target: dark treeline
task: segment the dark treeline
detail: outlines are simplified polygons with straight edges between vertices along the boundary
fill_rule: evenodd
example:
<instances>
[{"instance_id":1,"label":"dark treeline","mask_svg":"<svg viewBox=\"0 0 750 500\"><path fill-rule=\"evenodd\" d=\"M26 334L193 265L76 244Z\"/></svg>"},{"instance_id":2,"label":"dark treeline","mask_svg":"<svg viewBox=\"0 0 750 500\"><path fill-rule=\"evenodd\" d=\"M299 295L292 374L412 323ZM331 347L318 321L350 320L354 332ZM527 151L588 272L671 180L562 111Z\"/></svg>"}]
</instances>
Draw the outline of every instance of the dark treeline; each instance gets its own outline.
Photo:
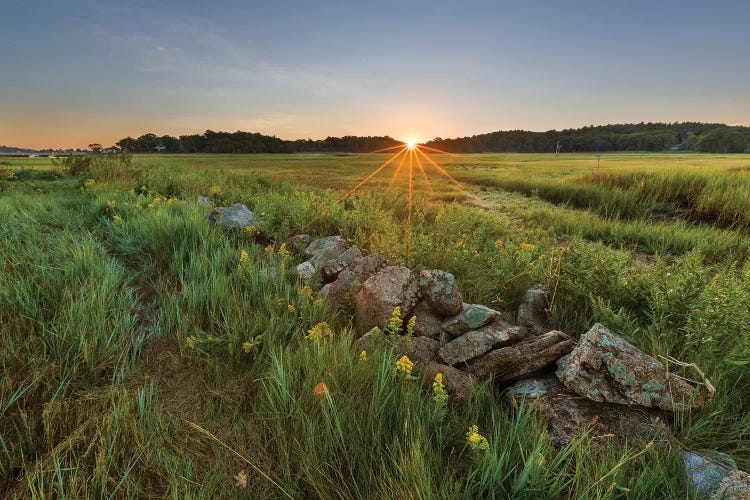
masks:
<instances>
[{"instance_id":1,"label":"dark treeline","mask_svg":"<svg viewBox=\"0 0 750 500\"><path fill-rule=\"evenodd\" d=\"M186 135L178 137L145 134L135 139L128 137L116 142L119 148L136 153L145 153L157 151L185 153L288 153L311 152L341 152L364 153L402 144L391 137L360 137L356 136L330 137L323 140L300 139L292 141L250 132L216 132L209 130L202 134Z\"/></svg>"},{"instance_id":2,"label":"dark treeline","mask_svg":"<svg viewBox=\"0 0 750 500\"><path fill-rule=\"evenodd\" d=\"M646 151L680 150L719 153L734 153L747 151L750 144L750 127L731 127L723 124L713 123L685 122L681 123L648 123L593 126L559 131L533 132L517 130L513 131L501 131L461 138L447 139L436 138L426 143L426 145L454 153L507 152L529 152L542 153L555 152L558 144L562 152Z\"/></svg>"},{"instance_id":3,"label":"dark treeline","mask_svg":"<svg viewBox=\"0 0 750 500\"><path fill-rule=\"evenodd\" d=\"M680 123L647 123L594 126L558 131L535 132L518 130L495 132L468 137L448 139L435 138L425 145L454 153L508 152L552 153L556 151L559 143L561 152L650 151L680 150L719 153L736 153L750 150L750 127L735 127L717 123L684 122ZM137 138L127 137L117 142L118 148L136 153L164 152L171 153L280 153L335 152L366 153L401 144L398 140L388 137L361 137L355 136L331 137L321 140L285 140L272 136L248 132L217 132L209 130L204 133L177 137L145 134Z\"/></svg>"}]
</instances>

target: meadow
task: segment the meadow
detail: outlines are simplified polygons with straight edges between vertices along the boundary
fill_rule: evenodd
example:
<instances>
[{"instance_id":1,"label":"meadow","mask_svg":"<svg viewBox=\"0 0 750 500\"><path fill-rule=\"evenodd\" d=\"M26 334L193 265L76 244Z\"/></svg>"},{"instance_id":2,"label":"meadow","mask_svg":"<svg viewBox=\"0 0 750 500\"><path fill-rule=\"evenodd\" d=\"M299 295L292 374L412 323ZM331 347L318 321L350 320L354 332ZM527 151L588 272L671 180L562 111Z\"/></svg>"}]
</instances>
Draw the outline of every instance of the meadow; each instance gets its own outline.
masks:
<instances>
[{"instance_id":1,"label":"meadow","mask_svg":"<svg viewBox=\"0 0 750 500\"><path fill-rule=\"evenodd\" d=\"M383 155L141 155L123 162L103 159L73 173L48 159L0 158L0 476L0 497L361 498L682 498L695 496L684 477L677 448L665 446L646 448L619 443L595 450L587 434L562 449L555 449L534 406L504 404L490 382L479 386L463 408L438 402L413 379L393 377L394 354L375 351L362 360L353 347L350 307L330 308L297 282L292 271L300 258L279 247L289 234L302 229L315 236L340 234L367 252L381 252L392 264L408 262L412 269L443 268L458 277L466 300L512 312L533 283L546 283L555 291L551 314L555 327L577 338L598 320L648 353L699 364L718 391L714 401L700 410L675 414L675 434L682 448L713 448L732 455L744 471L750 467L750 155L604 154L598 167L593 155L431 155L461 186L427 168L426 178L415 172L410 250L408 254L407 170L386 169L342 201L342 196L388 158ZM195 197L209 192L215 204L246 203L261 219L255 235L226 233L209 225ZM474 424L489 439L491 452L479 455L467 442L466 431ZM336 332L328 342L312 342L305 333L324 321ZM321 380L329 389L323 398L314 393Z\"/></svg>"}]
</instances>

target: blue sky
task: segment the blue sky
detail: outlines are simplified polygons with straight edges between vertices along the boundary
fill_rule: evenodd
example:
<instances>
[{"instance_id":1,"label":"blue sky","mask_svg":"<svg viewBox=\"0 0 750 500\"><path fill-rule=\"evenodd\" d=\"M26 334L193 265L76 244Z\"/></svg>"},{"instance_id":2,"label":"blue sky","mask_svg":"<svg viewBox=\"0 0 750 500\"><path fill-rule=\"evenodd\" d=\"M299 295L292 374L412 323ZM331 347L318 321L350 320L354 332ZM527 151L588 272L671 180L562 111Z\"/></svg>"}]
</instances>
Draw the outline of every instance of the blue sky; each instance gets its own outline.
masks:
<instances>
[{"instance_id":1,"label":"blue sky","mask_svg":"<svg viewBox=\"0 0 750 500\"><path fill-rule=\"evenodd\" d=\"M619 122L695 120L750 124L750 2L671 1L379 2L130 1L126 2L3 0L0 19L0 144L36 147L82 146L92 142L112 143L121 137L149 132L179 134L216 130L252 130L287 138L316 138L347 134L426 138L461 136L503 129L542 130Z\"/></svg>"}]
</instances>

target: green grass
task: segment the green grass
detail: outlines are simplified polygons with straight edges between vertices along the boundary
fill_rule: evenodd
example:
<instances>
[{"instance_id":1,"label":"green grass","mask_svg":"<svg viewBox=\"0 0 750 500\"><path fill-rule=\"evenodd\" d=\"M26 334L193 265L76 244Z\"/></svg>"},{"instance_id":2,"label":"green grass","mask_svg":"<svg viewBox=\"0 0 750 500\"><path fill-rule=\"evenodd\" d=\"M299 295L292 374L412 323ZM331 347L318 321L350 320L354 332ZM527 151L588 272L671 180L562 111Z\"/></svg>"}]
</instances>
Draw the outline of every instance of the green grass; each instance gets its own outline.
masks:
<instances>
[{"instance_id":1,"label":"green grass","mask_svg":"<svg viewBox=\"0 0 750 500\"><path fill-rule=\"evenodd\" d=\"M387 191L391 173L386 172L344 204L339 196L386 158L379 155L242 155L150 156L136 158L137 169L100 168L87 186L83 177L58 176L42 162L12 158L15 175L0 194L0 492L5 497L324 497L417 497L650 498L691 496L674 449L613 446L598 452L586 435L562 450L555 450L534 408L505 404L488 383L477 388L466 407L439 406L418 380L393 376L394 354L371 351L364 362L352 346L351 309L332 310L310 298L290 274L300 257L279 252L279 243L300 227L315 235L341 234L368 252L383 252L392 263L405 262L407 209L402 178ZM600 320L649 353L697 363L717 388L716 400L699 411L677 415L676 436L683 447L719 449L732 455L744 469L750 468L750 364L750 264L745 263L749 244L743 228L684 217L657 221L652 215L671 203L688 210L674 193L696 183L649 191L633 180L645 176L673 179L675 168L684 167L684 176L727 178L748 158L701 155L614 155L603 157L602 174L594 171L590 156L500 155L435 156L472 191L468 196L441 179L417 183L411 258L412 269L441 268L456 274L467 300L514 311L528 286L542 281L554 288L553 324L576 337ZM212 186L220 186L217 203L245 203L262 217L256 235L225 233L208 225L193 200ZM471 450L464 434L474 424L492 445L488 456ZM335 338L319 344L304 338L306 331L323 320L334 327ZM246 490L236 486L233 476L242 470L248 477ZM314 387L323 380L328 396L315 396ZM518 180L539 186L526 193Z\"/></svg>"}]
</instances>

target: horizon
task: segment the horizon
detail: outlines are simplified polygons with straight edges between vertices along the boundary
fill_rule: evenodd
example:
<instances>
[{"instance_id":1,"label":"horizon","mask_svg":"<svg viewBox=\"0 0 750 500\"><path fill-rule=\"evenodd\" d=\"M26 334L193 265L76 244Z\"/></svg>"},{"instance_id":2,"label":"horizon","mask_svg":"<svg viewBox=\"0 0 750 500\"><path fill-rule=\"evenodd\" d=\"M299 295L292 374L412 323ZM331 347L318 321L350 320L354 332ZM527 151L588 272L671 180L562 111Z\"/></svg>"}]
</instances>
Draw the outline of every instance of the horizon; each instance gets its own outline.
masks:
<instances>
[{"instance_id":1,"label":"horizon","mask_svg":"<svg viewBox=\"0 0 750 500\"><path fill-rule=\"evenodd\" d=\"M503 130L546 131L621 123L692 121L749 125L750 97L746 87L750 71L743 58L750 46L750 37L743 25L747 8L734 0L712 4L665 2L655 6L639 1L624 6L614 2L508 5L485 2L431 6L392 4L338 6L333 4L246 5L235 0L207 10L196 3L163 2L156 7L140 0L125 6L108 6L85 0L74 0L70 6L47 1L13 2L0 22L0 55L9 70L0 75L0 144L29 149L82 148L93 142L109 145L122 138L151 132L161 135L201 134L206 130L247 130L288 140L348 136L379 136L426 141L436 137L463 137Z\"/></svg>"}]
</instances>

